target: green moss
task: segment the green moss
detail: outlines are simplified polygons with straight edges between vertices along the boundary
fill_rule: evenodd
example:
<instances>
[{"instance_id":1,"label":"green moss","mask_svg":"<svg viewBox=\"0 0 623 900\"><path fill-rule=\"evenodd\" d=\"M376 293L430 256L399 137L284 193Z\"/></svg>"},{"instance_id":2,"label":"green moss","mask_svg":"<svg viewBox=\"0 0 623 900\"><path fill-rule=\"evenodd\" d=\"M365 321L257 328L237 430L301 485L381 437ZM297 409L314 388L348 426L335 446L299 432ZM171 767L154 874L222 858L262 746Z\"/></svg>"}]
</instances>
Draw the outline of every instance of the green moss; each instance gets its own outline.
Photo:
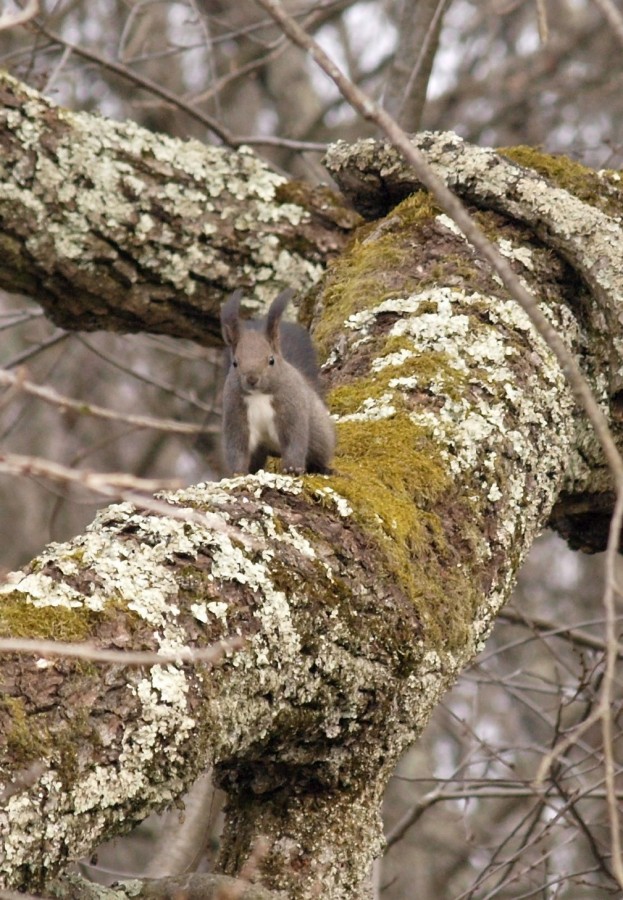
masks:
<instances>
[{"instance_id":1,"label":"green moss","mask_svg":"<svg viewBox=\"0 0 623 900\"><path fill-rule=\"evenodd\" d=\"M380 495L373 500L373 505L386 530L395 536L404 547L418 547L422 523L419 512L430 507L448 484L444 467L435 462L438 455L429 436L422 427L412 422L408 415L400 414L387 419L359 422L347 422L339 425L339 448L336 464L340 492L348 498L361 499L351 483L353 478L365 470L366 493L379 491L387 503L379 503Z\"/></svg>"},{"instance_id":2,"label":"green moss","mask_svg":"<svg viewBox=\"0 0 623 900\"><path fill-rule=\"evenodd\" d=\"M416 191L395 207L390 214L390 218L397 216L399 220L401 229L407 228L414 225L421 226L426 224L433 220L441 213L441 209L434 201L431 195L426 191Z\"/></svg>"},{"instance_id":3,"label":"green moss","mask_svg":"<svg viewBox=\"0 0 623 900\"><path fill-rule=\"evenodd\" d=\"M323 317L313 333L321 354L326 356L337 333L343 329L343 323L354 313L377 305L400 290L405 295L416 290L422 281L413 267L415 231L426 226L439 212L425 192L417 192L398 205L381 224L373 223L363 226L339 260L328 270L328 277L323 290Z\"/></svg>"},{"instance_id":4,"label":"green moss","mask_svg":"<svg viewBox=\"0 0 623 900\"><path fill-rule=\"evenodd\" d=\"M32 761L47 758L53 759L56 774L61 780L65 789L69 789L77 774L79 760L78 756L79 748L84 746L87 741L94 747L101 748L101 740L90 721L88 710L74 710L72 720L57 733L53 733L40 725L41 717L37 715L28 715L22 699L5 696L0 699L0 714L6 735L7 756L10 761L12 771L19 771Z\"/></svg>"},{"instance_id":5,"label":"green moss","mask_svg":"<svg viewBox=\"0 0 623 900\"><path fill-rule=\"evenodd\" d=\"M64 606L34 606L28 599L28 595L16 590L0 601L0 636L6 636L49 639L63 641L82 641L90 634L99 614L84 608L68 608Z\"/></svg>"},{"instance_id":6,"label":"green moss","mask_svg":"<svg viewBox=\"0 0 623 900\"><path fill-rule=\"evenodd\" d=\"M409 351L402 360L377 371L347 373L329 395L329 407L343 418L366 409L365 401L383 401L387 417L338 422L338 448L331 485L351 504L353 519L379 552L379 580L386 577L398 582L412 601L422 625L425 645L441 651L462 647L471 626L474 610L482 599L477 572L466 563L480 538L479 514L465 485L455 483L449 474L448 459L429 428L412 420L410 410L465 396L467 376L447 353L440 351L417 352L409 335L387 336L382 327L370 327L365 346L366 358L379 359L402 350ZM467 290L491 289L490 276L476 268L471 250L451 234L446 237L443 253L432 256L424 249L430 228L438 228L438 210L426 193L416 193L392 210L386 219L362 227L341 259L332 265L322 288L323 318L314 334L325 354L343 329L345 320L354 313L377 306L389 297L405 297L437 284L465 286ZM323 479L307 476L304 484L321 504ZM475 304L467 310L477 328L489 327L483 317L484 311ZM438 312L437 304L433 298L422 302L414 316ZM413 378L413 388L405 393L393 386L393 379ZM326 584L326 603L338 602L334 596L335 585ZM409 652L404 652L404 667L411 666ZM392 643L397 660L398 647Z\"/></svg>"},{"instance_id":7,"label":"green moss","mask_svg":"<svg viewBox=\"0 0 623 900\"><path fill-rule=\"evenodd\" d=\"M545 176L555 184L571 193L581 200L600 209L610 215L621 215L623 211L623 194L620 186L608 183L593 170L563 155L551 155L527 146L517 146L510 148L502 148L498 151L503 155L526 168L532 169Z\"/></svg>"},{"instance_id":8,"label":"green moss","mask_svg":"<svg viewBox=\"0 0 623 900\"><path fill-rule=\"evenodd\" d=\"M464 641L478 595L476 589L470 586L468 573L456 566L455 552L449 542L444 514L452 486L445 461L441 459L439 448L427 429L414 423L406 413L399 413L390 418L376 421L348 422L338 425L339 443L332 486L352 505L355 520L375 542L386 561L386 575L396 578L411 598L424 627L425 641L439 649L459 647ZM468 518L472 513L460 497L453 500L453 515ZM320 480L309 477L305 482L312 490L320 487Z\"/></svg>"},{"instance_id":9,"label":"green moss","mask_svg":"<svg viewBox=\"0 0 623 900\"><path fill-rule=\"evenodd\" d=\"M458 397L466 376L457 370L448 354L440 351L435 351L419 354L413 352L413 343L408 339L397 337L388 340L378 358L403 349L412 351L412 355L399 365L388 366L378 372L359 378L355 382L340 386L331 391L328 397L330 407L333 412L343 416L361 410L365 401L379 399L388 392L393 394L389 383L394 379L415 378L419 392L427 392L434 383L436 394L454 398ZM392 400L403 406L399 397Z\"/></svg>"},{"instance_id":10,"label":"green moss","mask_svg":"<svg viewBox=\"0 0 623 900\"><path fill-rule=\"evenodd\" d=\"M40 759L45 756L50 745L49 734L39 734L34 726L33 717L28 717L22 699L4 696L0 701L0 708L4 708L9 717L9 723L6 729L6 741L8 756L14 771L19 770L32 761Z\"/></svg>"}]
</instances>

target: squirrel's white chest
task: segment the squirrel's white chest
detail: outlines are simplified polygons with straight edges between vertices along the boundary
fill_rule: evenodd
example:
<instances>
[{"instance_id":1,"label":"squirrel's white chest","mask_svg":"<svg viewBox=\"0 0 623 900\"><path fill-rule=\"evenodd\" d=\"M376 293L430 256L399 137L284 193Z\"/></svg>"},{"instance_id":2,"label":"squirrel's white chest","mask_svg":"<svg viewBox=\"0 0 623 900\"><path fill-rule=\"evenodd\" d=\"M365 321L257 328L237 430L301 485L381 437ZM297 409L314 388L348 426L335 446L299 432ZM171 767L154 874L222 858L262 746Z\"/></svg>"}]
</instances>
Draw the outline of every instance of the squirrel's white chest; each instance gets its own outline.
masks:
<instances>
[{"instance_id":1,"label":"squirrel's white chest","mask_svg":"<svg viewBox=\"0 0 623 900\"><path fill-rule=\"evenodd\" d=\"M279 453L280 448L276 424L275 413L270 394L257 393L245 396L249 431L249 449L252 453L261 443L273 452Z\"/></svg>"}]
</instances>

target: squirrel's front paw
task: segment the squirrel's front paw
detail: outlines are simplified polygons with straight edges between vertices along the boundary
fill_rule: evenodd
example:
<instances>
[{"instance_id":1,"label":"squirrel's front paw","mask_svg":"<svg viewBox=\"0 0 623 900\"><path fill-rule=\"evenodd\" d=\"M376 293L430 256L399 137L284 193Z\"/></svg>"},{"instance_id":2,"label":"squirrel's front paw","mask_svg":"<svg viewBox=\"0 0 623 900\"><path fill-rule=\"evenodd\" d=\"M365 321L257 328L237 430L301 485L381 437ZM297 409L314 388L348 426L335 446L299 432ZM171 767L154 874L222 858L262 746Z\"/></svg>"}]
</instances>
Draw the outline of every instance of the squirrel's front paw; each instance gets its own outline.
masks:
<instances>
[{"instance_id":1,"label":"squirrel's front paw","mask_svg":"<svg viewBox=\"0 0 623 900\"><path fill-rule=\"evenodd\" d=\"M296 475L300 475L304 474L305 469L301 466L290 465L282 467L285 474L289 474Z\"/></svg>"}]
</instances>

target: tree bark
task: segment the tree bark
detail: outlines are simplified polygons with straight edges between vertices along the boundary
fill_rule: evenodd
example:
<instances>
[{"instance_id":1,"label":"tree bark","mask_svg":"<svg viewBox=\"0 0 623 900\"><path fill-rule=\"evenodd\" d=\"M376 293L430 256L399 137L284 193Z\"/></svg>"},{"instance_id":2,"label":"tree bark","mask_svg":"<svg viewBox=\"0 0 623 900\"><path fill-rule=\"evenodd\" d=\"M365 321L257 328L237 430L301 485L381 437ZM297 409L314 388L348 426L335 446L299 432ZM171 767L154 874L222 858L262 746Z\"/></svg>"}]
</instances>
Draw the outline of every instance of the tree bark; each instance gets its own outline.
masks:
<instances>
[{"instance_id":1,"label":"tree bark","mask_svg":"<svg viewBox=\"0 0 623 900\"><path fill-rule=\"evenodd\" d=\"M358 218L331 190L287 182L249 151L206 146L196 141L181 142L131 125L61 109L4 73L0 75L0 287L35 297L53 322L69 330L149 331L214 344L219 340L218 310L225 295L235 287L252 285L257 301L268 301L280 286L291 285L303 293L318 279L328 260L340 250Z\"/></svg>"},{"instance_id":2,"label":"tree bark","mask_svg":"<svg viewBox=\"0 0 623 900\"><path fill-rule=\"evenodd\" d=\"M338 421L339 447L334 476L295 478L269 472L190 488L167 496L170 504L217 516L224 528L120 505L101 512L86 533L63 545L52 545L0 589L0 633L91 641L102 647L164 649L204 646L222 637L240 635L245 646L217 667L166 665L141 670L8 655L0 669L0 778L8 798L0 814L0 885L42 891L69 861L175 799L210 764L228 795L227 822L220 857L221 871L235 877L266 839L257 877L264 889L295 898L362 898L371 863L382 847L379 800L397 757L419 734L443 692L481 648L524 557L563 494L576 499L608 488L600 453L575 411L570 391L552 353L453 225L414 184L397 204L362 228L316 287L313 329L331 387L329 401ZM583 313L595 280L580 283L570 266L575 250L560 260L527 225L483 209L477 215L533 290L607 403L610 371L596 325ZM50 275L46 281L38 239L7 225L5 204L2 230L19 248L5 272L20 271L28 283L41 279L47 304L60 318L77 303L88 325L85 277L108 260L68 265L61 248L71 245L76 194L48 186L50 204L66 211L46 252ZM184 334L190 318L161 317L161 307L147 289L141 313L106 298L98 322L114 329L127 324ZM110 125L120 143L133 142L133 159L159 159L158 144L183 156L190 146L146 137L130 126ZM33 102L14 114L34 118L33 133L40 141L39 115L55 124L68 115ZM176 219L176 243L194 242L196 218ZM376 192L388 194L385 152L369 144L369 159L382 161ZM91 143L87 117L81 117L72 159ZM139 254L130 228L117 234L115 251ZM244 250L249 281L263 282L262 267L251 251ZM489 161L473 179L486 194L497 173ZM86 217L79 228L84 247L99 233ZM15 192L17 161L0 188L3 196ZM118 152L103 143L99 152L103 169ZM76 291L56 292L61 274ZM317 248L318 267L304 277L316 277L326 259ZM93 120L93 134L103 134L102 120ZM221 244L217 225L207 240Z\"/></svg>"}]
</instances>

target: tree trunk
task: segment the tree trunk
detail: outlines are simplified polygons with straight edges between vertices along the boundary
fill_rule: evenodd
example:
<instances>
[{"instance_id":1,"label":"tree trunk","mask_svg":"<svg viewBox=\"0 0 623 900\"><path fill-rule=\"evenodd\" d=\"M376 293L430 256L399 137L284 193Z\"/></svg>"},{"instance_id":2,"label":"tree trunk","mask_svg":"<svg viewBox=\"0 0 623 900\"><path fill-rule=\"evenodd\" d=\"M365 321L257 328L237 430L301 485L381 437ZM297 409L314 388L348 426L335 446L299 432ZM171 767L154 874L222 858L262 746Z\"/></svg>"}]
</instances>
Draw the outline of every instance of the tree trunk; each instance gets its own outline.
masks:
<instances>
[{"instance_id":1,"label":"tree trunk","mask_svg":"<svg viewBox=\"0 0 623 900\"><path fill-rule=\"evenodd\" d=\"M22 572L11 574L0 596L1 634L84 641L103 647L164 650L205 646L225 636L242 636L245 645L217 666L165 665L140 669L5 655L0 672L0 774L8 798L0 814L0 885L42 891L67 863L176 798L210 764L228 795L227 820L219 864L224 874L236 876L255 855L262 888L293 898L362 898L372 861L383 847L378 805L397 757L419 734L443 692L481 648L525 555L561 498L603 498L609 488L599 451L575 409L565 378L548 347L453 225L415 185L395 192L397 205L388 202L392 169L381 147L367 142L368 163L383 159L383 168L369 176L387 203L356 235L315 288L313 330L331 387L329 401L338 423L339 446L334 475L297 478L265 472L169 494L168 503L197 513L186 521L119 504L101 512L85 534L46 549ZM82 252L108 228L115 232L114 258L159 256L139 228L115 229L114 216L144 215L142 189L98 214L100 225L75 210L91 188L44 188L31 148L53 121L72 127L72 157L56 142L53 154L84 180L78 160L96 142L102 171L119 163L118 151L101 137L109 129L149 169L166 154L167 196L178 196L176 161L190 153L206 198L223 177L203 164L214 150L145 135L136 129L51 110L36 98L5 117L23 122L0 133L3 142L13 141L15 166L4 168L0 195L17 197L20 178L28 182L35 217L45 196L58 213L46 237L19 227L9 203L0 207L0 239L15 249L3 271L3 284L41 286L43 304L62 322L77 308L79 327L89 327L93 284L111 260ZM533 291L607 403L611 371L596 313L585 315L591 301L607 315L607 296L575 271L569 245L562 260L532 232L529 219L481 208L477 215ZM188 273L197 247L199 196L193 195L193 213L171 222L168 245L187 246L184 277L155 265L131 295L104 285L97 326L188 333L198 290ZM231 287L237 277L265 284L266 274L256 252L244 247L221 281ZM293 263L293 279L300 288L311 283L337 245L317 241L312 261ZM214 223L204 234L204 260L230 240L226 225ZM219 289L212 284L205 329L212 334ZM459 154L480 151L455 143L450 171L462 171ZM25 119L32 135L20 177L17 148L26 140ZM474 178L486 198L491 157ZM298 227L285 216L276 229L287 242ZM620 199L605 181L595 206ZM342 185L356 183L340 146L341 159ZM607 231L615 220L605 213L594 227ZM260 170L250 153L236 163Z\"/></svg>"}]
</instances>

